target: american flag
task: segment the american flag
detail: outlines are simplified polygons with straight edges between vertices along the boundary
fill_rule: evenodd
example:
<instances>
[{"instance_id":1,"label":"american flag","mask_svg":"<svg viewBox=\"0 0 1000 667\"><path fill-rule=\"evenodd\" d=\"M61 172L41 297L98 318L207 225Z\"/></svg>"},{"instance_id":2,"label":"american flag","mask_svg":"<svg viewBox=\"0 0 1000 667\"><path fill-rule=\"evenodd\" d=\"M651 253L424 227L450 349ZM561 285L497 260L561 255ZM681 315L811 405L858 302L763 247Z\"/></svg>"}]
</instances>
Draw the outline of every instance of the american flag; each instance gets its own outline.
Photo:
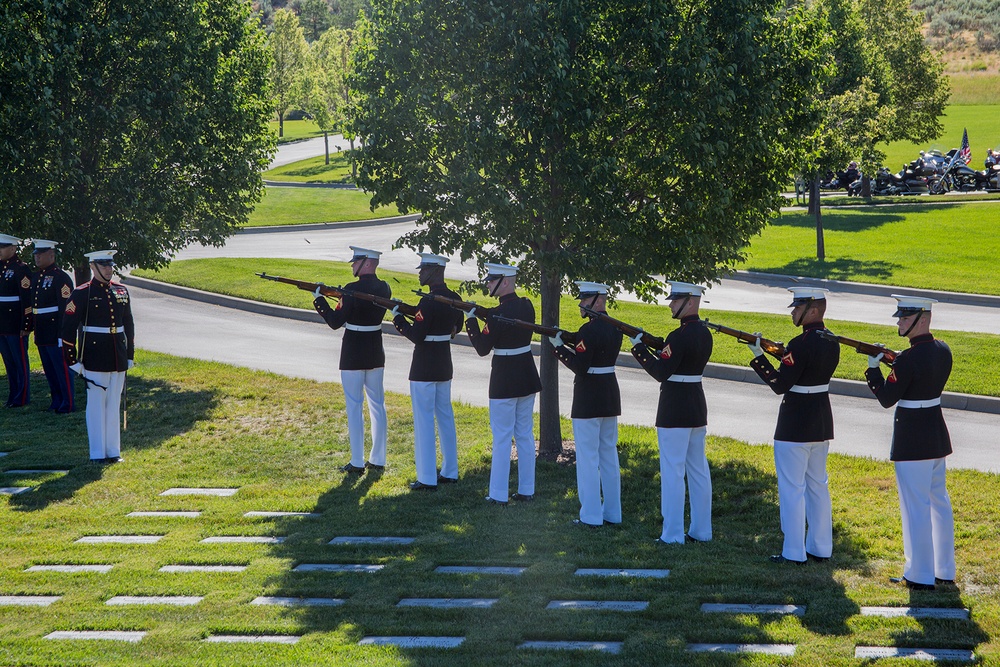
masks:
<instances>
[{"instance_id":1,"label":"american flag","mask_svg":"<svg viewBox=\"0 0 1000 667\"><path fill-rule=\"evenodd\" d=\"M967 133L967 129L964 129L962 143L957 156L963 160L968 165L971 161L971 150Z\"/></svg>"}]
</instances>

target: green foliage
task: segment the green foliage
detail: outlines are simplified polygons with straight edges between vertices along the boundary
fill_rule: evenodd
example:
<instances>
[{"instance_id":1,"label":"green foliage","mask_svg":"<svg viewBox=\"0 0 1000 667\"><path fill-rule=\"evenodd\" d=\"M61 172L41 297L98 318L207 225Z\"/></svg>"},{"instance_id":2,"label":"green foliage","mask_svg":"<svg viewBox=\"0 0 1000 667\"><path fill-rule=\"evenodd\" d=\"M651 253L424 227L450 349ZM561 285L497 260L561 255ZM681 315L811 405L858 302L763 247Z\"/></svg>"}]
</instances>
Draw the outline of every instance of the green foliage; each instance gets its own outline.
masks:
<instances>
[{"instance_id":1,"label":"green foliage","mask_svg":"<svg viewBox=\"0 0 1000 667\"><path fill-rule=\"evenodd\" d=\"M307 66L308 47L297 15L289 9L280 9L273 14L273 30L270 36L270 43L273 56L271 72L271 86L273 105L279 119L279 138L283 135L283 114L302 96L298 87L304 70Z\"/></svg>"},{"instance_id":2,"label":"green foliage","mask_svg":"<svg viewBox=\"0 0 1000 667\"><path fill-rule=\"evenodd\" d=\"M0 217L15 235L61 240L64 259L77 266L83 263L83 254L96 248L118 247L122 263L141 266L163 266L172 252L191 243L218 244L247 220L263 189L259 171L268 164L274 141L267 129L270 57L262 31L250 19L250 6L241 0L151 0L141 3L110 3L99 0L11 0L0 5L0 162Z\"/></svg>"},{"instance_id":3,"label":"green foliage","mask_svg":"<svg viewBox=\"0 0 1000 667\"><path fill-rule=\"evenodd\" d=\"M649 277L661 273L692 280L705 280L739 260L748 238L763 228L780 204L776 196L811 129L813 99L819 87L821 26L803 13L783 11L784 3L766 0L652 1L437 0L376 2L372 21L364 23L353 84L358 94L351 127L366 142L358 155L358 182L379 203L395 202L402 211L422 211L426 226L402 240L408 245L475 256L478 261L519 258L523 276L538 286L542 269L558 283L563 277L601 280L652 297L661 287Z\"/></svg>"}]
</instances>

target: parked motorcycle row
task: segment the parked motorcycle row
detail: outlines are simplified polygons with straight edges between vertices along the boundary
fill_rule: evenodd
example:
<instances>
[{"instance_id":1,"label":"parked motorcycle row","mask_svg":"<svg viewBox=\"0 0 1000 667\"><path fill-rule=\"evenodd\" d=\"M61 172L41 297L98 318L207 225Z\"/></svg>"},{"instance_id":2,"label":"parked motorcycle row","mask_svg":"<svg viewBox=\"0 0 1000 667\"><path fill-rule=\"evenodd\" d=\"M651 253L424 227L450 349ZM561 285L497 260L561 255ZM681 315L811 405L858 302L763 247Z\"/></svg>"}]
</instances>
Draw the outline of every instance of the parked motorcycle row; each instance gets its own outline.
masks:
<instances>
[{"instance_id":1,"label":"parked motorcycle row","mask_svg":"<svg viewBox=\"0 0 1000 667\"><path fill-rule=\"evenodd\" d=\"M954 191L963 192L981 191L988 192L1000 192L1000 163L994 163L992 159L987 158L984 170L975 170L960 160L952 159L959 149L954 149L945 154L935 150L920 153L920 157L907 164L897 173L892 173L887 167L881 167L870 183L871 196L882 196L928 194L937 195ZM828 190L846 189L849 196L860 196L862 189L863 179L856 169L850 169L830 175L820 183L821 189Z\"/></svg>"}]
</instances>

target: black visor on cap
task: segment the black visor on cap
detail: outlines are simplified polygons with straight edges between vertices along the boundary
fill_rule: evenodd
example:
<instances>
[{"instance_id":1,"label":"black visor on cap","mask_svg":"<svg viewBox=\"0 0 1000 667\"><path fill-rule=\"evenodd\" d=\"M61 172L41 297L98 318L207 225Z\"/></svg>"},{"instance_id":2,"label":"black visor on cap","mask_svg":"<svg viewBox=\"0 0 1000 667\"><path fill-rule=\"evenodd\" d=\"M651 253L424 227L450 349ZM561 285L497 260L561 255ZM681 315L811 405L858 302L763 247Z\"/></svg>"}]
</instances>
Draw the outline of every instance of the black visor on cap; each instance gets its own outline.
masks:
<instances>
[{"instance_id":1,"label":"black visor on cap","mask_svg":"<svg viewBox=\"0 0 1000 667\"><path fill-rule=\"evenodd\" d=\"M114 266L114 261L110 259L100 259L96 260L93 260L93 263L98 265L105 266Z\"/></svg>"},{"instance_id":2,"label":"black visor on cap","mask_svg":"<svg viewBox=\"0 0 1000 667\"><path fill-rule=\"evenodd\" d=\"M33 250L33 254L39 254L50 250L54 250L56 249L52 247L48 247L46 248L36 248Z\"/></svg>"},{"instance_id":3,"label":"black visor on cap","mask_svg":"<svg viewBox=\"0 0 1000 667\"><path fill-rule=\"evenodd\" d=\"M13 246L15 244L7 243L0 243L0 248L4 248Z\"/></svg>"},{"instance_id":4,"label":"black visor on cap","mask_svg":"<svg viewBox=\"0 0 1000 667\"><path fill-rule=\"evenodd\" d=\"M789 304L788 308L793 308L800 305L805 304L811 303L811 302L824 300L826 299L814 298L796 298Z\"/></svg>"},{"instance_id":5,"label":"black visor on cap","mask_svg":"<svg viewBox=\"0 0 1000 667\"><path fill-rule=\"evenodd\" d=\"M922 309L918 308L906 308L900 307L893 313L892 317L905 317L923 312L926 312Z\"/></svg>"}]
</instances>

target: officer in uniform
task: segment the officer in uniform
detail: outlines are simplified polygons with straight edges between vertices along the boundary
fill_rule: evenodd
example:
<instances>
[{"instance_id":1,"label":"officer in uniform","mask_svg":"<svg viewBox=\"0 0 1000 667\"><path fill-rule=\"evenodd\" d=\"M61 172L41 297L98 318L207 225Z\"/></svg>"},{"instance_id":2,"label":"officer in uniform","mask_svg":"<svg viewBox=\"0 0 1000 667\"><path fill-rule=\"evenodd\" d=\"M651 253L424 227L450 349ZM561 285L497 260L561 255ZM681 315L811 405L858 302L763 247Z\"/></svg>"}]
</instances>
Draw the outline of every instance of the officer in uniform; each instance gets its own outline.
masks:
<instances>
[{"instance_id":1,"label":"officer in uniform","mask_svg":"<svg viewBox=\"0 0 1000 667\"><path fill-rule=\"evenodd\" d=\"M571 413L576 450L577 483L581 510L574 524L595 527L605 523L618 524L622 521L620 470L617 448L618 434L617 418L621 413L621 398L615 371L615 365L623 337L615 326L597 319L591 319L582 326L576 335L576 346L564 345L560 335L548 339L558 359L575 374L573 399ZM599 312L605 311L608 285L577 280L580 304ZM586 317L581 307L581 317Z\"/></svg>"},{"instance_id":2,"label":"officer in uniform","mask_svg":"<svg viewBox=\"0 0 1000 667\"><path fill-rule=\"evenodd\" d=\"M771 562L805 564L806 560L826 561L832 556L832 510L826 468L829 442L834 436L833 418L829 397L829 382L839 362L840 345L819 335L825 328L823 321L827 304L825 288L792 287L791 321L804 331L789 342L777 370L771 366L758 342L748 346L755 356L750 365L775 393L783 396L774 437L774 455L778 483L780 522L784 538L782 554L770 556Z\"/></svg>"},{"instance_id":3,"label":"officer in uniform","mask_svg":"<svg viewBox=\"0 0 1000 667\"><path fill-rule=\"evenodd\" d=\"M466 313L466 330L475 349L481 357L493 352L489 390L490 423L493 437L493 451L488 502L505 505L508 501L511 441L516 445L518 461L518 492L513 496L516 501L531 501L534 495L535 469L535 443L533 433L533 411L536 393L542 388L531 352L531 331L495 321L495 315L530 322L535 322L534 308L530 300L515 293L517 268L511 265L486 263L487 273L486 282L489 294L499 300L499 304L490 314L482 331L474 309Z\"/></svg>"},{"instance_id":4,"label":"officer in uniform","mask_svg":"<svg viewBox=\"0 0 1000 667\"><path fill-rule=\"evenodd\" d=\"M33 256L38 272L34 279L32 294L32 326L35 342L50 389L51 401L48 409L60 414L74 411L73 374L69 371L62 349L60 334L64 310L73 290L73 282L69 275L56 265L56 241L33 239L34 248Z\"/></svg>"},{"instance_id":5,"label":"officer in uniform","mask_svg":"<svg viewBox=\"0 0 1000 667\"><path fill-rule=\"evenodd\" d=\"M76 288L65 308L61 333L63 349L68 366L87 381L87 400L86 415L91 461L112 463L120 461L120 404L127 371L134 366L134 327L128 290L122 285L112 281L115 250L102 250L86 254L93 274L92 280Z\"/></svg>"},{"instance_id":6,"label":"officer in uniform","mask_svg":"<svg viewBox=\"0 0 1000 667\"><path fill-rule=\"evenodd\" d=\"M414 424L416 480L410 484L411 490L436 490L439 483L457 483L459 474L457 455L457 436L451 397L451 383L453 372L449 341L462 329L463 315L446 305L424 296L418 304L418 310L411 324L395 307L391 312L396 330L415 344L409 375ZM421 285L428 286L431 293L444 295L454 299L462 298L447 287L443 279L447 257L429 253L418 253L421 258L418 277ZM442 465L439 474L436 467L435 420L441 443Z\"/></svg>"},{"instance_id":7,"label":"officer in uniform","mask_svg":"<svg viewBox=\"0 0 1000 667\"><path fill-rule=\"evenodd\" d=\"M342 385L344 390L351 452L351 460L339 470L362 475L367 467L380 473L386 464L387 420L383 385L385 358L381 324L385 309L372 303L346 295L332 309L318 287L314 295L314 307L332 329L345 328L340 359ZM380 256L379 251L353 246L349 246L354 253L351 260L352 272L357 280L345 286L345 289L391 298L391 290L388 284L375 275ZM367 395L372 434L372 448L369 460L365 462L363 402Z\"/></svg>"},{"instance_id":8,"label":"officer in uniform","mask_svg":"<svg viewBox=\"0 0 1000 667\"><path fill-rule=\"evenodd\" d=\"M947 344L934 338L930 331L932 299L908 296L892 295L899 302L895 314L899 335L909 339L910 347L898 355L887 378L883 379L879 364L882 354L869 358L869 368L866 372L867 384L884 408L896 406L890 458L894 463L901 511L905 564L902 580L910 589L933 590L936 583L953 585L955 577L954 529L952 508L947 490L945 457L952 453L950 437L940 406L940 397L952 369L952 354Z\"/></svg>"},{"instance_id":9,"label":"officer in uniform","mask_svg":"<svg viewBox=\"0 0 1000 667\"><path fill-rule=\"evenodd\" d=\"M9 392L5 407L21 407L30 403L28 348L28 336L31 318L31 273L28 265L21 261L17 254L21 239L5 234L0 234L0 351L8 378Z\"/></svg>"},{"instance_id":10,"label":"officer in uniform","mask_svg":"<svg viewBox=\"0 0 1000 667\"><path fill-rule=\"evenodd\" d=\"M652 377L661 383L656 422L659 449L661 480L661 510L664 521L661 534L657 541L663 543L706 542L712 539L711 505L712 501L711 477L705 451L707 424L707 406L702 384L702 374L711 356L713 341L710 331L702 324L698 312L705 287L682 282L671 282L671 291L668 297L673 318L682 323L668 335L661 350L654 351L641 342L642 334L631 338L632 354ZM685 476L690 498L691 527L686 534L684 528Z\"/></svg>"}]
</instances>

